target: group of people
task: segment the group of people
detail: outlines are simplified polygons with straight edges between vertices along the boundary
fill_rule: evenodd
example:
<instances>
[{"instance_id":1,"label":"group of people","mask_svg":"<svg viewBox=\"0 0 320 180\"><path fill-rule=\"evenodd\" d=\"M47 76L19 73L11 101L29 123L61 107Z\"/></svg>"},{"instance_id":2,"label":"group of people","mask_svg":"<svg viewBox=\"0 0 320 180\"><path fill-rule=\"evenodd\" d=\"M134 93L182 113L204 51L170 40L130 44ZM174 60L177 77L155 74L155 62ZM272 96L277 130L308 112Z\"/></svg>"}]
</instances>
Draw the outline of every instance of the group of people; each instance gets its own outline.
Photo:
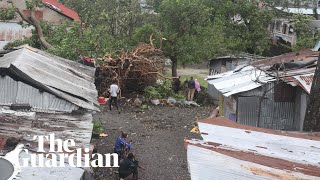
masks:
<instances>
[{"instance_id":1,"label":"group of people","mask_svg":"<svg viewBox=\"0 0 320 180\"><path fill-rule=\"evenodd\" d=\"M193 77L191 77L190 80L186 80L187 82L188 89L187 98L188 101L193 101L195 94L197 97L199 93L200 95L201 88L200 84L197 79L193 79Z\"/></svg>"},{"instance_id":2,"label":"group of people","mask_svg":"<svg viewBox=\"0 0 320 180\"><path fill-rule=\"evenodd\" d=\"M135 155L131 152L132 146L132 141L127 142L128 133L122 132L121 136L116 140L114 148L114 152L117 153L120 160L119 168L118 173L119 171L119 179L123 179L131 175L132 175L132 179L138 180L138 169L139 165L137 160L135 160ZM192 102L195 94L199 94L201 90L200 83L196 80L198 79L193 79L191 76L190 80L187 79L184 84L188 91L187 94L187 100ZM117 98L120 91L120 89L118 85L116 80L114 80L111 85L109 90L110 94L109 103L109 109L111 112L112 108L112 107L113 102L115 107L119 112L120 113L118 105L118 98ZM180 77L176 78L174 78L173 81L172 87L175 93L178 93L180 89L181 84Z\"/></svg>"},{"instance_id":3,"label":"group of people","mask_svg":"<svg viewBox=\"0 0 320 180\"><path fill-rule=\"evenodd\" d=\"M138 178L138 166L139 168L138 162L139 161L135 160L135 155L131 152L130 152L132 148L132 141L127 142L128 133L122 132L121 136L116 140L114 148L114 152L117 153L120 160L119 169L118 168L119 178L122 179L123 179L131 175L132 175L132 179L137 180Z\"/></svg>"},{"instance_id":4,"label":"group of people","mask_svg":"<svg viewBox=\"0 0 320 180\"><path fill-rule=\"evenodd\" d=\"M191 77L189 81L187 78L184 84L187 90L187 100L189 101L193 101L196 94L196 97L199 93L200 95L201 87L199 81L197 79L193 79L193 77ZM179 93L180 89L181 89L181 85L180 76L176 78L173 78L172 87L173 90L176 94Z\"/></svg>"}]
</instances>

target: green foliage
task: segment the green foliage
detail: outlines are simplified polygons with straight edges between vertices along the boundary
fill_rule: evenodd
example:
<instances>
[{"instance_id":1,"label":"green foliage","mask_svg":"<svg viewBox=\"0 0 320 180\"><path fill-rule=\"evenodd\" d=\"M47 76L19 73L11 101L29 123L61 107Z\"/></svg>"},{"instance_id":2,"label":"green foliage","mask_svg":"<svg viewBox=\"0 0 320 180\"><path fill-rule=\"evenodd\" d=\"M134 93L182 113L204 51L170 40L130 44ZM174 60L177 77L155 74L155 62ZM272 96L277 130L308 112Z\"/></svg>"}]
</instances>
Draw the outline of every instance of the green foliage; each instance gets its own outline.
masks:
<instances>
[{"instance_id":1,"label":"green foliage","mask_svg":"<svg viewBox=\"0 0 320 180\"><path fill-rule=\"evenodd\" d=\"M12 7L8 8L0 8L0 20L10 20L15 18L15 9Z\"/></svg>"},{"instance_id":2,"label":"green foliage","mask_svg":"<svg viewBox=\"0 0 320 180\"><path fill-rule=\"evenodd\" d=\"M146 3L147 1L147 5L151 6L154 10L155 12L159 12L161 4L164 0L147 0Z\"/></svg>"},{"instance_id":3,"label":"green foliage","mask_svg":"<svg viewBox=\"0 0 320 180\"><path fill-rule=\"evenodd\" d=\"M65 24L53 27L49 26L46 26L47 39L49 43L53 44L55 48L48 50L52 53L57 55L68 59L75 60L81 55L85 55L91 57L100 57L104 55L106 51L108 51L111 44L111 39L108 34L104 33L103 28L90 28L90 27L83 29L78 23L74 23L70 25L69 24Z\"/></svg>"},{"instance_id":4,"label":"green foliage","mask_svg":"<svg viewBox=\"0 0 320 180\"><path fill-rule=\"evenodd\" d=\"M142 42L149 42L150 35L154 34L154 44L158 47L163 36L162 47L163 52L174 61L184 65L204 61L219 56L235 52L246 52L260 54L268 50L270 41L267 30L267 26L275 15L273 11L259 9L257 5L258 1L244 0L237 1L231 0L149 0L146 1L157 13L146 13L141 11L140 0L97 0L93 1L83 0L61 0L60 1L78 12L81 18L81 24L75 23L56 25L42 23L46 40L56 48L48 50L53 54L69 59L74 60L78 59L79 55L85 55L94 58L103 56L107 53L124 49L128 50ZM314 32L307 28L307 24L309 16L298 15L293 18L294 27L298 37L296 49L313 46L313 40L312 36L318 37L318 31ZM34 47L41 48L35 32L34 35L30 40L16 41L9 46L17 46L23 43L27 43ZM42 0L28 0L26 2L28 10L43 6ZM14 9L0 10L0 18L4 16L11 19L15 14ZM268 0L269 5L281 5L285 6L288 2L287 0L277 1ZM296 6L301 2L295 1ZM159 96L156 92L153 96Z\"/></svg>"},{"instance_id":5,"label":"green foliage","mask_svg":"<svg viewBox=\"0 0 320 180\"><path fill-rule=\"evenodd\" d=\"M145 97L149 99L158 99L162 98L161 94L160 93L156 87L152 86L149 86L145 88L144 93Z\"/></svg>"},{"instance_id":6,"label":"green foliage","mask_svg":"<svg viewBox=\"0 0 320 180\"><path fill-rule=\"evenodd\" d=\"M99 134L104 132L104 129L102 123L98 121L95 121L93 125L93 132Z\"/></svg>"},{"instance_id":7,"label":"green foliage","mask_svg":"<svg viewBox=\"0 0 320 180\"><path fill-rule=\"evenodd\" d=\"M26 0L25 3L28 10L32 10L36 8L37 7L43 7L43 5L42 0Z\"/></svg>"},{"instance_id":8,"label":"green foliage","mask_svg":"<svg viewBox=\"0 0 320 180\"><path fill-rule=\"evenodd\" d=\"M144 96L149 99L165 99L169 97L172 97L178 99L185 99L185 97L179 94L175 94L172 89L171 85L171 81L165 81L163 84L159 84L154 86L148 86L144 91Z\"/></svg>"},{"instance_id":9,"label":"green foliage","mask_svg":"<svg viewBox=\"0 0 320 180\"><path fill-rule=\"evenodd\" d=\"M214 41L210 41L216 37L225 37L221 34L220 27L216 26L210 22L210 7L205 6L202 0L193 0L189 1L183 0L164 0L160 7L160 20L162 24L162 28L163 36L166 39L163 43L163 49L166 55L170 57L174 60L177 59L181 64L185 64L193 62L198 62L203 60L209 57L213 56L216 51L210 51L216 49L220 49L220 43L219 45L220 40Z\"/></svg>"},{"instance_id":10,"label":"green foliage","mask_svg":"<svg viewBox=\"0 0 320 180\"><path fill-rule=\"evenodd\" d=\"M262 10L258 8L258 6L250 1L240 1L237 3L235 3L231 0L227 0L220 3L214 5L215 13L215 21L218 19L223 22L224 26L223 31L228 35L227 37L228 41L236 41L231 48L232 50L247 52L255 54L260 54L269 47L269 38L267 28L271 22L274 15L273 11Z\"/></svg>"},{"instance_id":11,"label":"green foliage","mask_svg":"<svg viewBox=\"0 0 320 180\"><path fill-rule=\"evenodd\" d=\"M31 46L36 48L41 49L41 43L40 43L36 34L33 29L32 31L32 36L29 38L25 38L21 40L16 40L5 45L4 48L5 49L9 49L23 45L27 44Z\"/></svg>"},{"instance_id":12,"label":"green foliage","mask_svg":"<svg viewBox=\"0 0 320 180\"><path fill-rule=\"evenodd\" d=\"M149 43L150 41L150 35L154 34L153 35L153 39L157 40L156 42L158 45L159 41L160 37L161 39L160 32L151 24L146 24L136 29L133 36L133 44L138 44L142 42L143 43Z\"/></svg>"},{"instance_id":13,"label":"green foliage","mask_svg":"<svg viewBox=\"0 0 320 180\"><path fill-rule=\"evenodd\" d=\"M292 18L292 22L297 38L297 42L295 46L293 48L294 50L298 50L306 48L311 48L314 46L315 40L315 39L319 39L319 33L317 30L313 30L309 28L308 24L310 20L314 19L313 17L301 14L294 14Z\"/></svg>"}]
</instances>

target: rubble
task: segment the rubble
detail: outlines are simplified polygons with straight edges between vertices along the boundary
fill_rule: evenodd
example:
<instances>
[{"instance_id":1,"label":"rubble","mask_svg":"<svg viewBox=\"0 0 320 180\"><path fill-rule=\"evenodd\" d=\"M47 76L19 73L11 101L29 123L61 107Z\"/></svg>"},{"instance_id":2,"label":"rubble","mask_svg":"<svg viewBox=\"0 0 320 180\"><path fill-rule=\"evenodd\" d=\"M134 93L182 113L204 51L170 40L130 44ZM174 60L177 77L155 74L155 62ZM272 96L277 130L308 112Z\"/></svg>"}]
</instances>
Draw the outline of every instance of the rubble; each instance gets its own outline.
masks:
<instances>
[{"instance_id":1,"label":"rubble","mask_svg":"<svg viewBox=\"0 0 320 180\"><path fill-rule=\"evenodd\" d=\"M151 100L151 103L156 106L160 104L160 101L157 99L153 99L155 100Z\"/></svg>"},{"instance_id":2,"label":"rubble","mask_svg":"<svg viewBox=\"0 0 320 180\"><path fill-rule=\"evenodd\" d=\"M170 97L169 97L167 101L170 105L171 104L175 105L177 102L174 98Z\"/></svg>"},{"instance_id":3,"label":"rubble","mask_svg":"<svg viewBox=\"0 0 320 180\"><path fill-rule=\"evenodd\" d=\"M137 107L141 107L142 103L142 102L139 98L135 98L134 103L133 101L133 105Z\"/></svg>"}]
</instances>

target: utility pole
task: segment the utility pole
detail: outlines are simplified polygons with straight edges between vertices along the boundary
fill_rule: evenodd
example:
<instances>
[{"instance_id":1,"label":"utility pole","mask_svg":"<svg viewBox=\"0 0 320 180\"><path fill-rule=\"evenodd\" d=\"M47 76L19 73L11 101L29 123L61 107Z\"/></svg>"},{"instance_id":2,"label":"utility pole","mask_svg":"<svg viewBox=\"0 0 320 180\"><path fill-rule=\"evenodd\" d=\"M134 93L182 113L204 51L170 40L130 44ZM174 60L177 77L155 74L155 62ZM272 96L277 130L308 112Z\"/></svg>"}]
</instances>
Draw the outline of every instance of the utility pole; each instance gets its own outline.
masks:
<instances>
[{"instance_id":1,"label":"utility pole","mask_svg":"<svg viewBox=\"0 0 320 180\"><path fill-rule=\"evenodd\" d=\"M319 52L316 69L314 74L313 81L310 94L309 97L309 102L306 113L304 123L304 131L320 131L320 54Z\"/></svg>"}]
</instances>

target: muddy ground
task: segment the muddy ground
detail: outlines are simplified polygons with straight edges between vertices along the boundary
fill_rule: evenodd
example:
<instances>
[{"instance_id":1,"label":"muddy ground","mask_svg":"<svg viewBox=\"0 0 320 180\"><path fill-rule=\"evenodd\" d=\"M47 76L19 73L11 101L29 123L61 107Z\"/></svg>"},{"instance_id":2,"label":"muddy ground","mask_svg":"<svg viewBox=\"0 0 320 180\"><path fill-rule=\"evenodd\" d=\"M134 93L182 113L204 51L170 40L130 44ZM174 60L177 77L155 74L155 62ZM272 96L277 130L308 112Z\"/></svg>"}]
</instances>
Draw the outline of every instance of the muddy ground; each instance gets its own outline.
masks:
<instances>
[{"instance_id":1,"label":"muddy ground","mask_svg":"<svg viewBox=\"0 0 320 180\"><path fill-rule=\"evenodd\" d=\"M142 111L141 108L136 108L128 106L119 114L115 111L106 111L94 115L94 120L102 122L108 137L99 139L94 141L97 147L98 153L104 154L113 152L114 143L117 137L124 131L129 133L129 139L132 139L134 145L133 150L136 154L137 159L146 170L139 169L139 178L143 180L186 180L190 179L186 157L186 152L183 141L185 137L194 138L200 138L199 134L190 133L190 131L194 126L195 120L208 117L213 108L209 106L203 107L197 107L185 108L181 107L153 106L151 108ZM116 168L97 168L95 174L96 179L112 180L117 179Z\"/></svg>"}]
</instances>

